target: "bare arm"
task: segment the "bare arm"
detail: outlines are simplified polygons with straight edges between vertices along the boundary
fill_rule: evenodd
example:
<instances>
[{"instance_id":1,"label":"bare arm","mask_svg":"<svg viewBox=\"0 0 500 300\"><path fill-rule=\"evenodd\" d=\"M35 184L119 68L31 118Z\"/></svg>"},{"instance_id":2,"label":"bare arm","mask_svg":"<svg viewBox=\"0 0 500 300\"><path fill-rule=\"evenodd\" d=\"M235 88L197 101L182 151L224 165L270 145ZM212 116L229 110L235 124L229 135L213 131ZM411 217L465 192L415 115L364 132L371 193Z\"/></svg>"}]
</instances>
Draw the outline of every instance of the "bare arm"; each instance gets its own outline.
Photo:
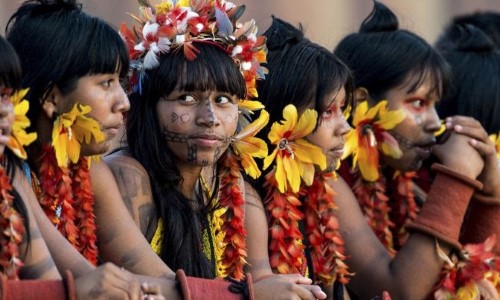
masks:
<instances>
[{"instance_id":1,"label":"bare arm","mask_svg":"<svg viewBox=\"0 0 500 300\"><path fill-rule=\"evenodd\" d=\"M351 272L355 273L350 282L349 287L362 299L368 299L380 294L384 291L389 291L393 299L423 299L429 293L436 282L443 263L437 255L435 238L423 234L413 233L394 259L388 253L376 237L363 216L357 201L350 188L341 177L336 182L330 182L337 194L336 201L338 208L338 217L348 259L347 263ZM446 244L441 244L441 248L447 252Z\"/></svg>"},{"instance_id":2,"label":"bare arm","mask_svg":"<svg viewBox=\"0 0 500 300\"><path fill-rule=\"evenodd\" d=\"M122 266L135 273L150 276L159 277L174 278L174 274L153 251L129 213L124 204L112 173L107 165L101 162L93 165L91 168L93 190L95 195L95 212L98 225L98 235L99 247L102 256L106 261L110 261ZM136 191L139 187L133 183L127 183L127 186Z\"/></svg>"},{"instance_id":3,"label":"bare arm","mask_svg":"<svg viewBox=\"0 0 500 300\"><path fill-rule=\"evenodd\" d=\"M37 221L32 211L28 197L28 193L30 188L26 181L21 179L25 178L20 174L21 170L17 169L13 184L14 187L19 194L26 207L29 223L29 228L25 229L27 233L29 231L31 240L27 243L27 234L25 234L23 243L20 248L20 253L21 255L25 254L23 261L25 265L21 268L20 277L23 279L61 279L61 278L47 246L39 229Z\"/></svg>"},{"instance_id":4,"label":"bare arm","mask_svg":"<svg viewBox=\"0 0 500 300\"><path fill-rule=\"evenodd\" d=\"M160 285L164 296L168 299L179 297L175 288L175 275L152 249L139 228L141 217L150 218L151 209L141 211L139 206L135 205L136 195L141 195L140 200L144 199L143 187L147 185L143 181L133 182L123 182L118 178L120 186L127 186L126 191L131 192L126 197L129 205L125 205L112 172L106 163L100 162L91 166L91 175L95 201L95 211L98 228L98 237L100 253L104 260L117 264L136 274L141 282L156 283ZM141 170L137 168L138 163L125 164L123 171L135 174ZM131 211L136 213L138 223L136 223L126 207L139 208ZM149 202L145 203L154 209L151 195L149 193Z\"/></svg>"},{"instance_id":5,"label":"bare arm","mask_svg":"<svg viewBox=\"0 0 500 300\"><path fill-rule=\"evenodd\" d=\"M436 241L440 239L439 246L447 254L452 246L458 244L458 235L463 217L469 201L477 182L473 180L478 175L482 168L482 159L477 153L467 142L468 137L452 134L448 141L437 148L435 152L439 155L447 169L439 172L430 190L428 198L417 219L409 226L413 231L408 240L395 257L391 258L385 249L379 242L365 221L355 197L345 181L340 178L331 184L337 193L338 215L341 230L345 240L346 252L349 258L348 263L352 271L356 274L351 281L350 288L363 299L368 299L381 294L384 290L390 292L392 299L424 299L432 290L438 279L443 264L437 254L436 247Z\"/></svg>"},{"instance_id":6,"label":"bare arm","mask_svg":"<svg viewBox=\"0 0 500 300\"><path fill-rule=\"evenodd\" d=\"M264 207L256 191L247 183L245 183L245 225L247 232L247 242L248 264L247 269L256 281L255 285L256 299L298 299L325 299L326 295L319 286L311 285L311 280L298 274L279 275L271 276L273 273L269 263L268 248L268 225Z\"/></svg>"}]
</instances>

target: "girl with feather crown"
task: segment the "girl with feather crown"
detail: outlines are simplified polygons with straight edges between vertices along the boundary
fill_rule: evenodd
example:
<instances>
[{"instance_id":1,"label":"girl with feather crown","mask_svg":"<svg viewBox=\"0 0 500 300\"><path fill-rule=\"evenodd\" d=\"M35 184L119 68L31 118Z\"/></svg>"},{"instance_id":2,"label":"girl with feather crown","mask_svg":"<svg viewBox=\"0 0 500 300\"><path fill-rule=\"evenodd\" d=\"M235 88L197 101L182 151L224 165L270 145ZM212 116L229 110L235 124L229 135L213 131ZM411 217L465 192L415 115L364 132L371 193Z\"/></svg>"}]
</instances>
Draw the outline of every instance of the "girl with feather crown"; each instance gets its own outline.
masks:
<instances>
[{"instance_id":1,"label":"girl with feather crown","mask_svg":"<svg viewBox=\"0 0 500 300\"><path fill-rule=\"evenodd\" d=\"M139 24L131 29L123 25L120 32L127 42L131 61L130 90L131 107L126 120L126 146L105 157L116 178L121 193L135 222L154 250L171 269L177 271L177 276L189 281L221 282L221 278L252 281L244 274L247 267L247 234L252 228L247 221L250 216L245 207L245 183L241 169L254 178L260 173L253 158L267 155L267 146L253 135L267 122L268 115L259 102L250 100L258 97L254 84L264 78L266 71L261 65L266 57L265 38L257 34L257 27L253 20L243 23L238 22L245 8L223 0L188 0L182 1L162 1L154 5L146 1L139 1L141 14L133 17ZM257 279L254 290L256 299L300 298L305 299L322 299L324 295L317 286L311 285L311 280L296 274L285 276L272 276ZM203 296L216 298L216 285L210 285L214 290L207 290ZM255 122L249 123L249 114L259 116Z\"/></svg>"}]
</instances>

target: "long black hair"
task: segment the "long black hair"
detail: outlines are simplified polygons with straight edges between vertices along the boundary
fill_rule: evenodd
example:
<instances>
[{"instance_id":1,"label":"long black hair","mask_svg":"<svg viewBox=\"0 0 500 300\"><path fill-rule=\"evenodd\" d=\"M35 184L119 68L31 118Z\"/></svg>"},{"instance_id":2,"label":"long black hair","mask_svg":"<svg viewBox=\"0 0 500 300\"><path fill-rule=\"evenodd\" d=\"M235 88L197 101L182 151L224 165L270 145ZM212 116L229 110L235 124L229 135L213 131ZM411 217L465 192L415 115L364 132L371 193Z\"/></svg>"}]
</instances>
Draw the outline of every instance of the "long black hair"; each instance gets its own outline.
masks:
<instances>
[{"instance_id":1,"label":"long black hair","mask_svg":"<svg viewBox=\"0 0 500 300\"><path fill-rule=\"evenodd\" d=\"M14 91L18 91L21 86L21 70L18 57L10 44L0 35L0 86L10 88ZM28 246L31 239L29 228L29 220L26 206L15 188L11 190L13 198L13 207L19 212L23 219L26 230L26 239ZM2 164L6 173L6 175L13 179L15 175L16 169L20 167L20 161L6 146L3 155Z\"/></svg>"},{"instance_id":2,"label":"long black hair","mask_svg":"<svg viewBox=\"0 0 500 300\"><path fill-rule=\"evenodd\" d=\"M22 85L30 88L27 98L30 102L30 109L27 116L32 120L30 131L36 130L36 121L42 110L42 104L52 88L57 87L64 95L71 92L76 88L77 82L82 76L105 73L113 73L119 70L122 78L126 77L128 70L129 59L127 50L123 40L115 29L103 20L83 12L80 4L75 0L30 0L23 3L11 17L6 28L6 36L19 55L23 72Z\"/></svg>"},{"instance_id":3,"label":"long black hair","mask_svg":"<svg viewBox=\"0 0 500 300\"><path fill-rule=\"evenodd\" d=\"M161 97L169 94L175 89L187 91L199 91L216 90L236 95L241 99L245 96L245 82L238 68L230 56L217 46L207 43L196 43L196 48L200 51L194 61L186 60L182 51L175 51L161 56L159 67L146 71L142 81L142 91L131 94L131 108L127 116L127 141L131 155L141 163L148 172L158 216L164 223L163 241L160 255L164 262L173 270L181 268L190 276L209 278L214 278L214 269L202 251L202 241L200 223L204 220L214 203L204 204L200 194L195 200L186 198L181 192L180 187L183 179L176 165L175 159L168 147L162 133L157 115L156 106ZM213 194L217 195L217 187Z\"/></svg>"},{"instance_id":4,"label":"long black hair","mask_svg":"<svg viewBox=\"0 0 500 300\"><path fill-rule=\"evenodd\" d=\"M473 117L481 123L488 133L498 133L500 129L500 87L500 53L497 49L493 40L480 29L470 24L463 24L452 22L438 39L436 45L451 66L452 74L452 84L449 92L437 105L437 110L441 118L456 115L464 115Z\"/></svg>"},{"instance_id":5,"label":"long black hair","mask_svg":"<svg viewBox=\"0 0 500 300\"><path fill-rule=\"evenodd\" d=\"M408 93L419 87L429 75L436 86L431 88L441 97L445 92L448 84L449 70L443 57L428 43L423 39L410 31L399 29L398 19L390 9L378 1L374 1L374 8L370 15L365 19L360 27L359 32L351 34L342 39L333 52L353 71L356 88L362 87L367 89L371 97L377 102L384 99L387 91L405 82L411 76L416 76L409 86Z\"/></svg>"}]
</instances>

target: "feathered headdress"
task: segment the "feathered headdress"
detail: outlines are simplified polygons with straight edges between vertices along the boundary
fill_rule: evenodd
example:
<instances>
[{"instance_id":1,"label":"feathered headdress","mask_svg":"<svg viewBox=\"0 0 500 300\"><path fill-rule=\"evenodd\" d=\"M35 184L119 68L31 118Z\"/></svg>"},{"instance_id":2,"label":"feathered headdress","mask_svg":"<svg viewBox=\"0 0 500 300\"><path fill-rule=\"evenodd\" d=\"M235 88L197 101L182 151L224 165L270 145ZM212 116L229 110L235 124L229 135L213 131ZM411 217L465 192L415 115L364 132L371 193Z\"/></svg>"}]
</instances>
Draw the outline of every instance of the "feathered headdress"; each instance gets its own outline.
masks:
<instances>
[{"instance_id":1,"label":"feathered headdress","mask_svg":"<svg viewBox=\"0 0 500 300\"><path fill-rule=\"evenodd\" d=\"M173 51L182 51L188 60L195 60L199 51L196 47L196 42L212 43L220 47L230 55L239 67L245 79L247 87L247 98L253 98L257 96L255 85L255 80L264 77L267 70L259 64L265 62L266 57L265 36L257 36L257 28L254 19L243 24L237 22L244 12L245 6L238 6L224 0L162 0L160 4L151 5L148 0L139 0L141 16L130 15L138 22L139 27L134 26L131 31L124 23L119 30L127 44L131 60L132 73L131 82L134 91L140 91L140 79L144 70L153 69L159 65L159 55Z\"/></svg>"}]
</instances>

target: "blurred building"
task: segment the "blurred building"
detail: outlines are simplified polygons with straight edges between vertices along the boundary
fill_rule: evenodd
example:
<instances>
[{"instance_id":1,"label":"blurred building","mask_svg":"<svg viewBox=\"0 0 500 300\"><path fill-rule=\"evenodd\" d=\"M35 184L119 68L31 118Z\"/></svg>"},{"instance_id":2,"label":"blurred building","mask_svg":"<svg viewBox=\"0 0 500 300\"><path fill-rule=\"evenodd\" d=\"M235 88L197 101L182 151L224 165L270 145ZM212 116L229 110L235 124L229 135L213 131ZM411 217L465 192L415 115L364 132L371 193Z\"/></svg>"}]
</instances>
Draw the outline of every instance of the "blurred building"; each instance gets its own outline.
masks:
<instances>
[{"instance_id":1,"label":"blurred building","mask_svg":"<svg viewBox=\"0 0 500 300\"><path fill-rule=\"evenodd\" d=\"M295 24L302 23L309 38L330 49L344 36L358 29L359 25L372 9L372 0L312 0L308 1L300 0L232 0L237 4L246 4L247 10L242 20L255 19L262 31L270 24L271 14ZM436 39L445 23L454 15L483 10L491 10L500 11L500 0L421 0L417 1L403 0L380 0L396 13L401 23L401 28L406 28L419 34L431 43ZM81 0L84 6L84 10L101 17L118 27L121 22L133 23L127 13L138 13L137 0ZM8 18L23 0L0 0L0 28L3 36ZM161 0L149 0L153 3Z\"/></svg>"}]
</instances>

